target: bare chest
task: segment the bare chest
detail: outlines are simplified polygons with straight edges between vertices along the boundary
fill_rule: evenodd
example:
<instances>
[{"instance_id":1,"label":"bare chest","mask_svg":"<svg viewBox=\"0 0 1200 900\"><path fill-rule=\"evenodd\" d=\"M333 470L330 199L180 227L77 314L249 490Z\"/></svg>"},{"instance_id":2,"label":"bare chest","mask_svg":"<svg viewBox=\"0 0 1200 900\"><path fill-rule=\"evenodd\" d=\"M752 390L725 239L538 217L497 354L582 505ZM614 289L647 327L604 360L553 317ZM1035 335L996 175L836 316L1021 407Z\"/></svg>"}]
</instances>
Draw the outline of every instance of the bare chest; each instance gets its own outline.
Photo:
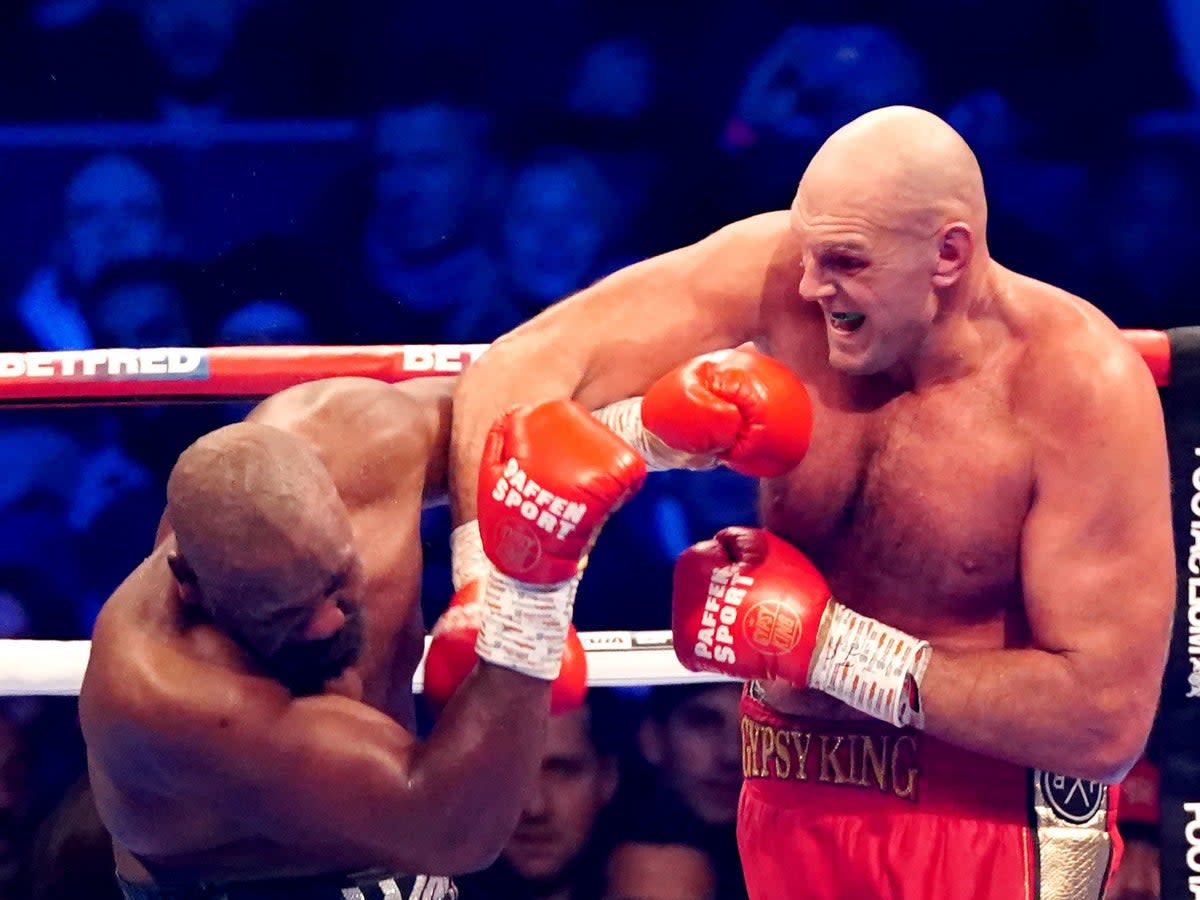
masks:
<instances>
[{"instance_id":1,"label":"bare chest","mask_svg":"<svg viewBox=\"0 0 1200 900\"><path fill-rule=\"evenodd\" d=\"M814 391L814 437L805 461L788 476L763 485L764 524L806 551L822 569L838 597L861 611L931 636L944 629L955 632L970 624L998 623L1019 601L1017 569L1021 528L1030 500L1032 480L1029 445L1009 412L1000 385L983 380L936 389L923 395L904 394L876 406L853 403L835 388Z\"/></svg>"}]
</instances>

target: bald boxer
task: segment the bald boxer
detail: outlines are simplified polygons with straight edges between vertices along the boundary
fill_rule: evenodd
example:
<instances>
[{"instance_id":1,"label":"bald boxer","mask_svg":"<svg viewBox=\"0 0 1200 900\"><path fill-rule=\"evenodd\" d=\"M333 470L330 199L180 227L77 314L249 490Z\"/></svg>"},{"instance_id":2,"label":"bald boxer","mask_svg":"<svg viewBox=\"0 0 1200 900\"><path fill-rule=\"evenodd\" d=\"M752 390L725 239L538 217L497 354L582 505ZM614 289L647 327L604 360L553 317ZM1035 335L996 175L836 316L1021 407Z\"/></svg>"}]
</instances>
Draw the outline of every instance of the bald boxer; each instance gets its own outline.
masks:
<instances>
[{"instance_id":1,"label":"bald boxer","mask_svg":"<svg viewBox=\"0 0 1200 900\"><path fill-rule=\"evenodd\" d=\"M541 595L536 631L512 617L524 594L510 585L511 606L476 612L469 663L457 642L426 684L445 707L427 741L415 737L412 676L422 654L420 512L443 493L451 385L444 379L394 386L361 379L336 379L293 388L265 401L247 420L203 436L180 456L167 483L168 504L157 547L108 600L98 619L79 703L96 805L114 840L121 886L128 898L270 898L417 897L438 900L456 895L447 877L490 864L509 839L539 766L554 679L573 678L583 691L583 670L559 672L571 609ZM503 416L492 432L492 445L568 497L573 487L525 458L550 440L572 476L606 474L621 496L625 466L641 472L637 455L583 411L565 403ZM597 515L608 508L595 491L588 496ZM483 593L495 593L483 558ZM586 543L593 523L583 520L577 534ZM430 658L447 655L435 639Z\"/></svg>"},{"instance_id":2,"label":"bald boxer","mask_svg":"<svg viewBox=\"0 0 1200 900\"><path fill-rule=\"evenodd\" d=\"M704 454L760 476L763 530L734 529L685 552L677 565L673 617L677 653L686 665L749 678L742 719L744 790L739 809L739 840L750 896L940 898L1097 897L1118 857L1112 791L1145 744L1159 693L1175 593L1166 445L1160 405L1146 366L1104 314L1078 297L1007 269L989 256L983 177L971 149L945 122L922 110L895 106L867 113L830 136L804 173L791 208L738 221L698 243L630 266L556 305L497 341L460 383L455 402L452 479L457 516L470 519L481 436L495 412L514 402L569 395L590 408L645 395L621 427L645 432L638 446ZM775 411L779 380L768 364L781 365L805 384L811 403L811 439L803 459L759 471L747 444L790 437ZM770 353L769 361L743 350L688 360L749 341ZM789 388L794 433L809 428Z\"/></svg>"}]
</instances>

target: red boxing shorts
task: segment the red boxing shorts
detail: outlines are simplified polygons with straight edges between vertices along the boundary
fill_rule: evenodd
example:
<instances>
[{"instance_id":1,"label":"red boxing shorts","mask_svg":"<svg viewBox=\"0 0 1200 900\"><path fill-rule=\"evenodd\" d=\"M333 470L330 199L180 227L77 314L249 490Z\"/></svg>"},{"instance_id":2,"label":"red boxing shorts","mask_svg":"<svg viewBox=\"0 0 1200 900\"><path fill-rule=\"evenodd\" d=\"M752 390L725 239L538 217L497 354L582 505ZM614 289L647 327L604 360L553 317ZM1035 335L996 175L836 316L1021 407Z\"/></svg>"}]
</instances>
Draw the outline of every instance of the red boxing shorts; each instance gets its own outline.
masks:
<instances>
[{"instance_id":1,"label":"red boxing shorts","mask_svg":"<svg viewBox=\"0 0 1200 900\"><path fill-rule=\"evenodd\" d=\"M742 700L741 736L744 783L738 810L738 843L750 899L807 898L814 900L960 900L1089 900L1100 897L1119 859L1122 844L1116 830L1116 791L1098 783L1026 769L953 747L919 732L874 721L829 721L783 715L761 703L752 684Z\"/></svg>"}]
</instances>

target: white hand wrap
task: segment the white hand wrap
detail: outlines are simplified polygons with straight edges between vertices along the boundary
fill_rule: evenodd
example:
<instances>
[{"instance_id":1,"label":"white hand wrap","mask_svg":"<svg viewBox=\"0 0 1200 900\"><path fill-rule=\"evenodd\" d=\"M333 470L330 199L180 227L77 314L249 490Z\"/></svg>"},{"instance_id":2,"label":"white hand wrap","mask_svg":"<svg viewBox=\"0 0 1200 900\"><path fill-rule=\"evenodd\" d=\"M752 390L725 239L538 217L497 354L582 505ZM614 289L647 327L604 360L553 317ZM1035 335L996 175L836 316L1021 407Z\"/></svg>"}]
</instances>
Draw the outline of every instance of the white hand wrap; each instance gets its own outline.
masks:
<instances>
[{"instance_id":1,"label":"white hand wrap","mask_svg":"<svg viewBox=\"0 0 1200 900\"><path fill-rule=\"evenodd\" d=\"M470 607L480 606L476 650L478 656L492 664L544 680L553 680L558 676L580 575L558 585L530 585L511 578L496 570L484 552L478 522L473 520L455 528L451 535L452 579L456 591L472 581L482 580L481 603Z\"/></svg>"},{"instance_id":2,"label":"white hand wrap","mask_svg":"<svg viewBox=\"0 0 1200 900\"><path fill-rule=\"evenodd\" d=\"M461 590L466 584L484 579L492 569L492 564L488 559L483 548L478 520L471 520L453 529L450 539L452 573L452 583L455 591Z\"/></svg>"},{"instance_id":3,"label":"white hand wrap","mask_svg":"<svg viewBox=\"0 0 1200 900\"><path fill-rule=\"evenodd\" d=\"M808 685L840 700L853 708L900 727L923 727L924 718L919 699L919 689L932 652L930 644L869 617L857 613L832 599L823 617L824 638L810 668Z\"/></svg>"},{"instance_id":4,"label":"white hand wrap","mask_svg":"<svg viewBox=\"0 0 1200 900\"><path fill-rule=\"evenodd\" d=\"M579 576L564 583L547 588L525 584L493 570L488 577L484 590L484 611L475 649L479 657L495 665L545 680L554 680L559 674Z\"/></svg>"},{"instance_id":5,"label":"white hand wrap","mask_svg":"<svg viewBox=\"0 0 1200 900\"><path fill-rule=\"evenodd\" d=\"M701 454L691 454L671 448L644 427L641 413L642 397L636 397L615 402L593 412L595 418L631 445L644 458L648 471L663 471L675 469L705 470L716 467L718 461L713 457Z\"/></svg>"}]
</instances>

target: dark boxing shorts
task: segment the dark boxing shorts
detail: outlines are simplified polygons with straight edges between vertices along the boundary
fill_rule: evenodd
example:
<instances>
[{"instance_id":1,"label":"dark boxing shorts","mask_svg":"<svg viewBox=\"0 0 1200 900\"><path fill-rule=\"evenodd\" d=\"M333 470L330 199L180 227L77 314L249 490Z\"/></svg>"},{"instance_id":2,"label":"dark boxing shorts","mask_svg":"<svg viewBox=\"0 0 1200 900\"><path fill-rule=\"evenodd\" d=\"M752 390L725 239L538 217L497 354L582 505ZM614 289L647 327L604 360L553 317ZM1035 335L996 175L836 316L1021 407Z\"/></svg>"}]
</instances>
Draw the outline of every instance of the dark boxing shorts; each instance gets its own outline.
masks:
<instances>
[{"instance_id":1,"label":"dark boxing shorts","mask_svg":"<svg viewBox=\"0 0 1200 900\"><path fill-rule=\"evenodd\" d=\"M220 884L192 884L166 885L134 883L118 878L125 900L456 900L458 893L450 879L442 876L396 876L391 877L319 876L249 881Z\"/></svg>"},{"instance_id":2,"label":"dark boxing shorts","mask_svg":"<svg viewBox=\"0 0 1200 900\"><path fill-rule=\"evenodd\" d=\"M1101 897L1122 850L1116 830L1116 791L1098 783L1022 768L950 746L921 733L873 721L829 721L782 715L760 702L754 684L743 696L741 730L744 783L738 811L738 842L750 899L755 900L801 897L817 900L858 900L865 897L907 900L1087 900Z\"/></svg>"}]
</instances>

